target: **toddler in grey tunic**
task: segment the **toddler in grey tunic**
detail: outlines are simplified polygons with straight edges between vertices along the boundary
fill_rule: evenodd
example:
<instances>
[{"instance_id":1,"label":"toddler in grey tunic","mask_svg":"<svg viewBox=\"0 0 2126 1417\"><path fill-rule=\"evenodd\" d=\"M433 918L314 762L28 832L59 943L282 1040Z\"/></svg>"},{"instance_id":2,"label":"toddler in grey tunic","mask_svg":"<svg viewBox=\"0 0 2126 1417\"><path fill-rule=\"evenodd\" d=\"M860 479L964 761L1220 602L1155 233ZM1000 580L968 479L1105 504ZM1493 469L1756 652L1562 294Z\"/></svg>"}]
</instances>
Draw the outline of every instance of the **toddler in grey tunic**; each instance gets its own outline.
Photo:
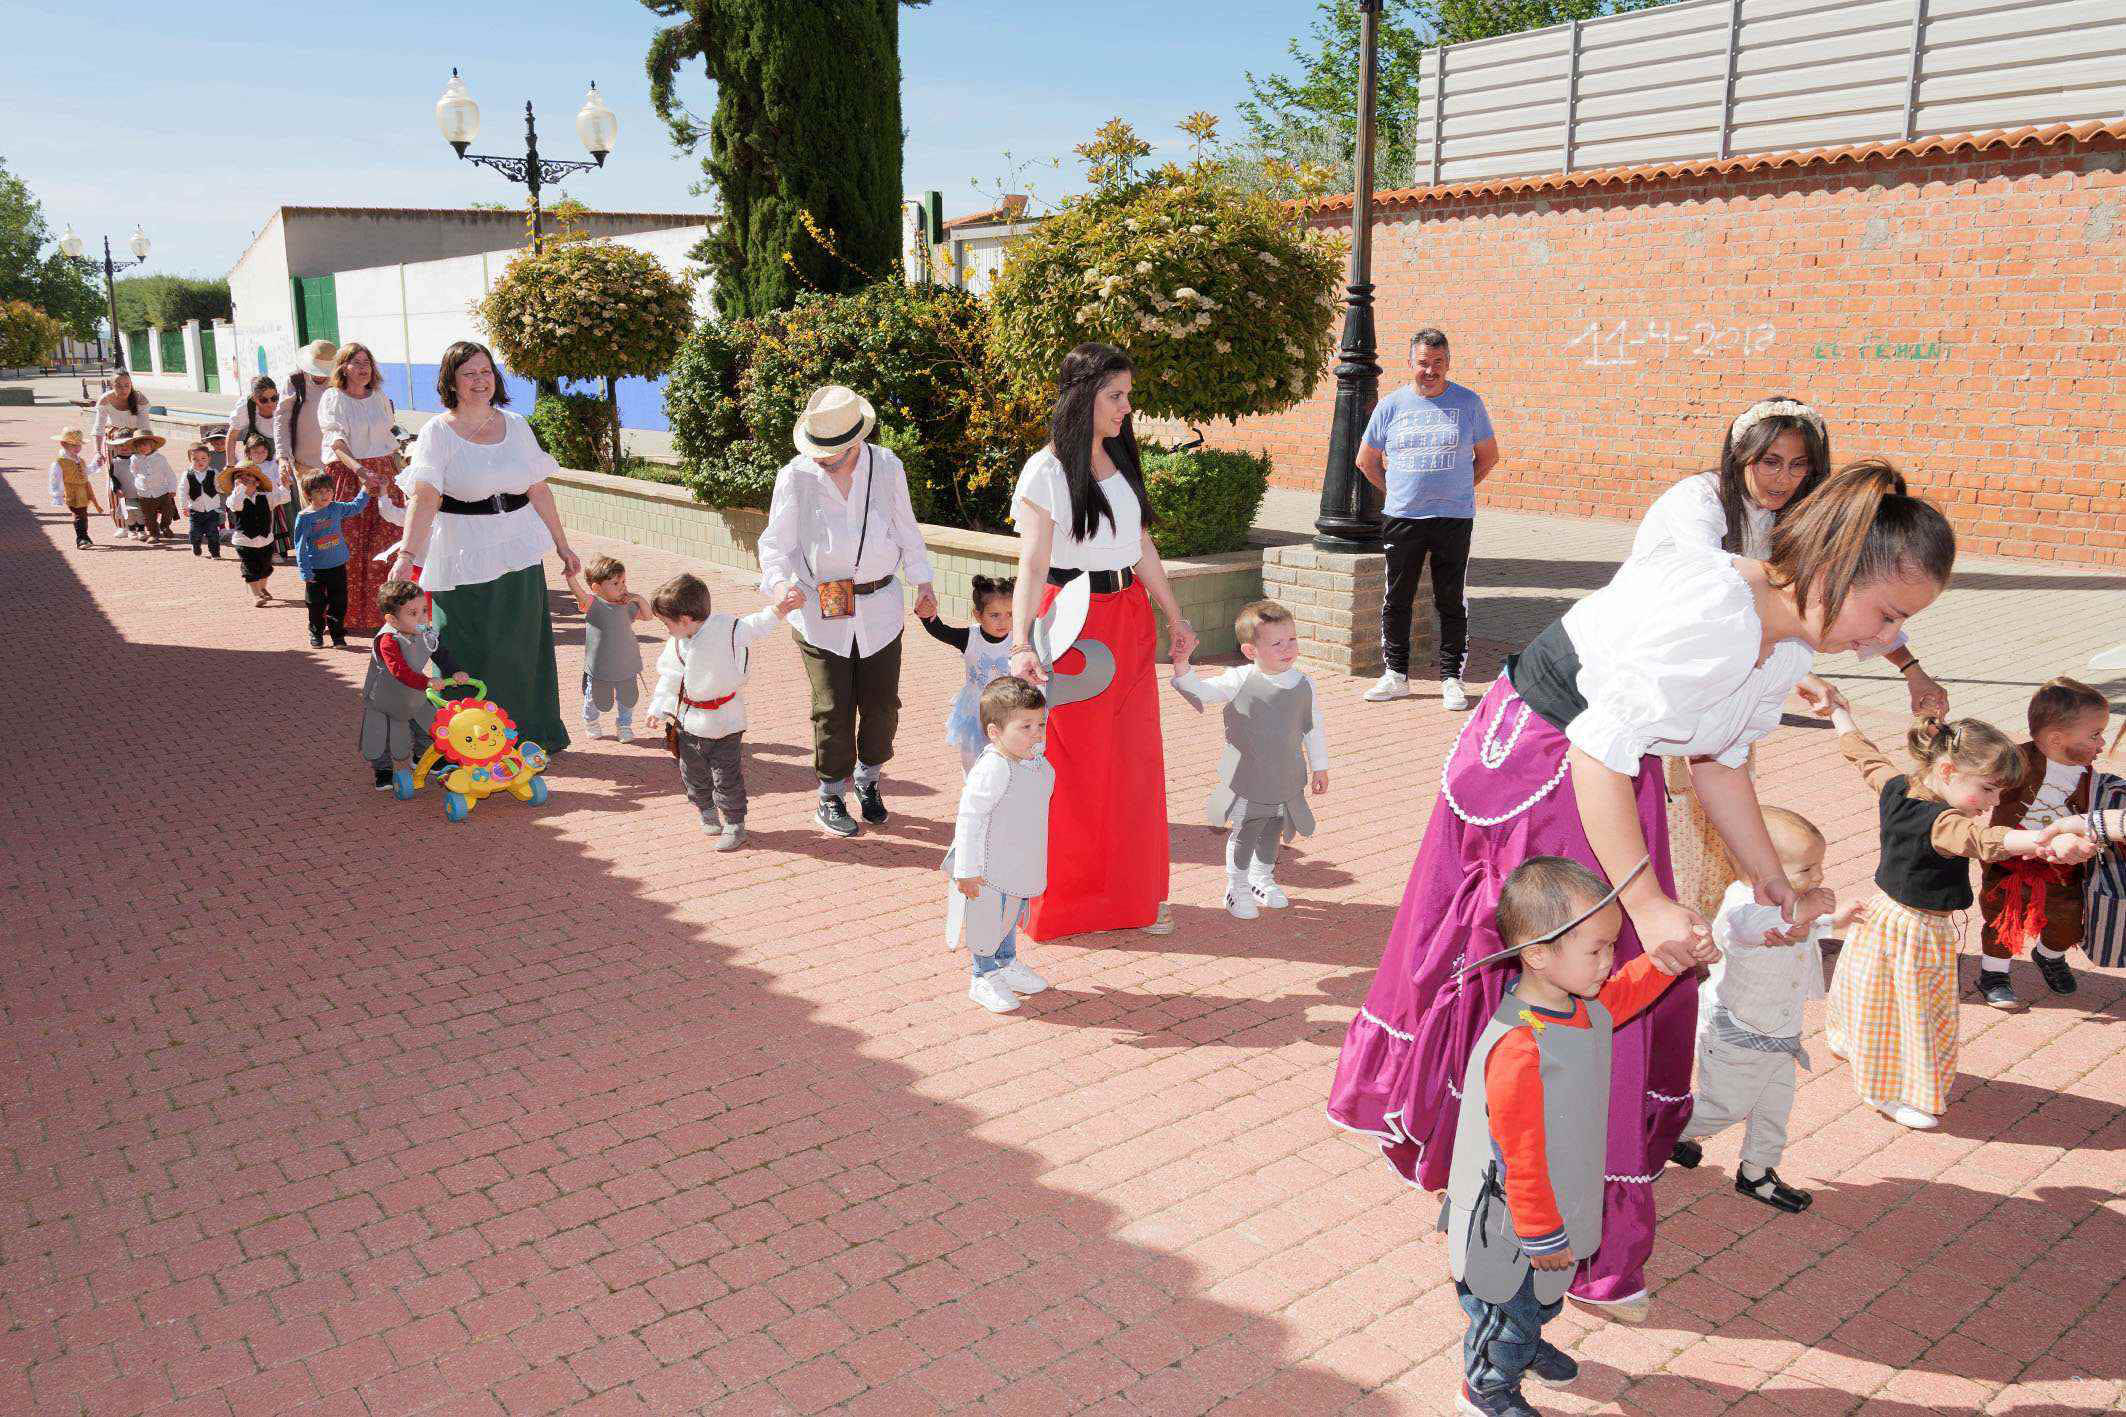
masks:
<instances>
[{"instance_id":1,"label":"toddler in grey tunic","mask_svg":"<svg viewBox=\"0 0 2126 1417\"><path fill-rule=\"evenodd\" d=\"M1236 620L1236 634L1248 663L1207 678L1196 673L1184 656L1175 656L1173 687L1200 712L1209 703L1224 703L1225 750L1219 768L1219 783L1205 802L1211 826L1228 826L1226 910L1237 919L1256 919L1261 908L1282 909L1291 903L1273 879L1280 843L1314 830L1315 822L1305 798L1310 783L1317 795L1328 786L1326 745L1313 682L1295 666L1298 650L1296 626L1288 609L1271 600L1245 606Z\"/></svg>"},{"instance_id":2,"label":"toddler in grey tunic","mask_svg":"<svg viewBox=\"0 0 2126 1417\"><path fill-rule=\"evenodd\" d=\"M1017 957L1017 928L1031 899L1047 887L1048 817L1057 775L1041 752L1045 735L1046 700L1040 689L1008 674L988 684L979 696L977 714L988 745L969 770L959 804L953 841L942 865L954 888L949 896L947 938L949 947L967 946L972 960L969 998L994 1013L1016 1010L1020 997L1045 990L1048 983Z\"/></svg>"},{"instance_id":3,"label":"toddler in grey tunic","mask_svg":"<svg viewBox=\"0 0 2126 1417\"><path fill-rule=\"evenodd\" d=\"M569 585L585 618L585 661L583 719L588 734L600 736L602 713L617 706L616 737L623 742L631 741L633 713L638 701L642 656L633 625L651 618L651 610L644 598L627 590L624 566L611 556L596 556L578 574L569 576Z\"/></svg>"},{"instance_id":4,"label":"toddler in grey tunic","mask_svg":"<svg viewBox=\"0 0 2126 1417\"><path fill-rule=\"evenodd\" d=\"M426 596L409 580L387 580L379 589L379 607L386 620L374 637L363 689L363 712L358 750L375 768L377 789L392 788L403 798L412 796L411 760L426 747L429 737L423 726L434 714L426 693L437 681L426 672L431 662L454 682L464 682L467 677L442 645L426 614Z\"/></svg>"}]
</instances>

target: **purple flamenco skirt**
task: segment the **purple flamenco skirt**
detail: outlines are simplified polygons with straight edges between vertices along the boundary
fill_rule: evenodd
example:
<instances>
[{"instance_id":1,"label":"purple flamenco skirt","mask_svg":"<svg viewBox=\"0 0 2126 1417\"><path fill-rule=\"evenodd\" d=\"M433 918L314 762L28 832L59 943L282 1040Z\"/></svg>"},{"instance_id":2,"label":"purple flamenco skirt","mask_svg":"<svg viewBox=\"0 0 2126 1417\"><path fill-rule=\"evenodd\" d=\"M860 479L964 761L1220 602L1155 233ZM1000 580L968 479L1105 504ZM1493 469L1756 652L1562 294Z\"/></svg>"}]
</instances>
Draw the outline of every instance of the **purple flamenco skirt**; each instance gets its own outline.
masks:
<instances>
[{"instance_id":1,"label":"purple flamenco skirt","mask_svg":"<svg viewBox=\"0 0 2126 1417\"><path fill-rule=\"evenodd\" d=\"M1448 757L1438 798L1375 981L1342 1046L1328 1108L1333 1122L1376 1137L1398 1174L1425 1190L1447 1186L1464 1076L1472 1048L1519 969L1505 961L1452 977L1462 963L1500 950L1494 915L1505 878L1521 863L1537 854L1565 857L1601 871L1579 819L1564 735L1527 707L1502 673L1467 722ZM1614 1034L1602 1241L1594 1256L1583 1256L1571 1293L1599 1302L1628 1299L1641 1292L1656 1219L1651 1187L1690 1115L1696 1008L1696 980L1687 974ZM1673 897L1661 760L1648 756L1634 779L1638 812L1660 888ZM1628 917L1615 949L1618 967L1644 952Z\"/></svg>"}]
</instances>

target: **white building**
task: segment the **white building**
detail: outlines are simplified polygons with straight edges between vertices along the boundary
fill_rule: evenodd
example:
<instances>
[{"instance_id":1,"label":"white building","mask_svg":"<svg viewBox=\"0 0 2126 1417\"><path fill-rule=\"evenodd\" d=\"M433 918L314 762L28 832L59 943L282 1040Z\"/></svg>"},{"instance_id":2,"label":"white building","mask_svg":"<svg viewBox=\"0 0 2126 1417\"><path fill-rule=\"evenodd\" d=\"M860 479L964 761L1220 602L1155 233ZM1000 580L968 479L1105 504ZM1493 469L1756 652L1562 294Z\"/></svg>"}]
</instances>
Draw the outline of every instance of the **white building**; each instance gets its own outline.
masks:
<instances>
[{"instance_id":1,"label":"white building","mask_svg":"<svg viewBox=\"0 0 2126 1417\"><path fill-rule=\"evenodd\" d=\"M927 276L937 283L986 295L1001 268L1005 249L1011 241L1032 231L1041 218L1026 216L1027 196L1012 194L998 207L963 215L944 222L944 240L928 253L924 250L919 222L911 219L904 230L904 269L910 282L920 282Z\"/></svg>"},{"instance_id":2,"label":"white building","mask_svg":"<svg viewBox=\"0 0 2126 1417\"><path fill-rule=\"evenodd\" d=\"M214 358L222 392L241 395L258 373L286 376L297 348L317 338L365 344L377 360L383 387L400 410L436 410L435 386L440 353L456 339L481 337L470 310L525 244L525 215L519 210L282 207L275 211L229 273L235 322L214 332ZM697 214L590 212L572 224L581 231L650 252L675 273L695 273L686 253L707 235L709 219ZM662 380L622 380L618 388L623 426L663 431ZM504 371L511 397L528 411L532 384ZM709 312L706 283L697 289L696 312Z\"/></svg>"}]
</instances>

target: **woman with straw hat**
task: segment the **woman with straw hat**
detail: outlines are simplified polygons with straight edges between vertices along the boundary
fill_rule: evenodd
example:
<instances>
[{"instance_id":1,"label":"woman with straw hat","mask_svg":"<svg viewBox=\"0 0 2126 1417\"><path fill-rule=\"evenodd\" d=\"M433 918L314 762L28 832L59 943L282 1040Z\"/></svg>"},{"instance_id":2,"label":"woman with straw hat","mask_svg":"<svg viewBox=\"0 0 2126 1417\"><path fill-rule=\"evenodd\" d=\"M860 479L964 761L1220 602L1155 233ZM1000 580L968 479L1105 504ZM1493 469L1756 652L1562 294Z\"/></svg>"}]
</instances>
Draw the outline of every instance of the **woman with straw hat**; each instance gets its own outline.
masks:
<instances>
[{"instance_id":1,"label":"woman with straw hat","mask_svg":"<svg viewBox=\"0 0 2126 1417\"><path fill-rule=\"evenodd\" d=\"M903 572L916 586L915 614L936 615L932 567L913 509L904 468L893 452L868 441L878 422L872 405L848 387L831 385L814 390L792 432L797 454L778 471L767 527L760 538L761 589L774 601L794 586L804 593L804 605L789 617L802 651L811 691L816 770L820 785L816 822L830 835L853 838L861 829L843 800L853 781L863 820L877 826L889 819L879 788L880 770L892 755L897 728L904 606L899 581Z\"/></svg>"}]
</instances>

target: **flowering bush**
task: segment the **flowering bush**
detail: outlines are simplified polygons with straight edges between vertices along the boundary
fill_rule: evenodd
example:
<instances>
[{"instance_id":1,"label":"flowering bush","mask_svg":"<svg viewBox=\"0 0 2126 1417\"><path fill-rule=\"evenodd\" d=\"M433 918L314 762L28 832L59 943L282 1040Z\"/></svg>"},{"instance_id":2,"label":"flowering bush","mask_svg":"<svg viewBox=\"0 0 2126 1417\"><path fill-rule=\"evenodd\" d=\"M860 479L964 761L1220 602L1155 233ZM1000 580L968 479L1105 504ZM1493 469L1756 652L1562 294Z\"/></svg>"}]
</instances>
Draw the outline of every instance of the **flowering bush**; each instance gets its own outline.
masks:
<instances>
[{"instance_id":1,"label":"flowering bush","mask_svg":"<svg viewBox=\"0 0 2126 1417\"><path fill-rule=\"evenodd\" d=\"M621 377L653 377L666 371L693 323L690 282L667 271L653 255L620 245L584 240L559 240L515 258L473 311L497 353L512 372L536 380L604 380L611 424L618 430L614 382Z\"/></svg>"},{"instance_id":2,"label":"flowering bush","mask_svg":"<svg viewBox=\"0 0 2126 1417\"><path fill-rule=\"evenodd\" d=\"M1140 178L1129 165L1094 159L1103 186L1072 202L1010 247L991 294L997 353L1024 382L1045 384L1071 346L1092 339L1124 349L1136 364L1133 402L1146 415L1196 421L1278 412L1310 393L1328 359L1344 250L1343 239L1302 228L1288 206L1225 181L1216 162L1205 159ZM1104 128L1099 153L1114 148L1118 137Z\"/></svg>"},{"instance_id":3,"label":"flowering bush","mask_svg":"<svg viewBox=\"0 0 2126 1417\"><path fill-rule=\"evenodd\" d=\"M666 384L666 409L687 481L700 499L720 506L767 506L777 471L795 452L790 433L812 389L829 382L849 385L873 403L881 424L874 441L893 450L907 467L912 503L919 519L975 529L1002 529L1017 467L1045 437L1046 402L1013 389L990 356L986 314L973 296L950 288L916 289L890 279L844 295L801 295L794 306L752 319L700 326L682 348Z\"/></svg>"},{"instance_id":4,"label":"flowering bush","mask_svg":"<svg viewBox=\"0 0 2126 1417\"><path fill-rule=\"evenodd\" d=\"M23 299L0 302L0 368L24 368L41 365L57 348L64 332L60 323Z\"/></svg>"}]
</instances>

